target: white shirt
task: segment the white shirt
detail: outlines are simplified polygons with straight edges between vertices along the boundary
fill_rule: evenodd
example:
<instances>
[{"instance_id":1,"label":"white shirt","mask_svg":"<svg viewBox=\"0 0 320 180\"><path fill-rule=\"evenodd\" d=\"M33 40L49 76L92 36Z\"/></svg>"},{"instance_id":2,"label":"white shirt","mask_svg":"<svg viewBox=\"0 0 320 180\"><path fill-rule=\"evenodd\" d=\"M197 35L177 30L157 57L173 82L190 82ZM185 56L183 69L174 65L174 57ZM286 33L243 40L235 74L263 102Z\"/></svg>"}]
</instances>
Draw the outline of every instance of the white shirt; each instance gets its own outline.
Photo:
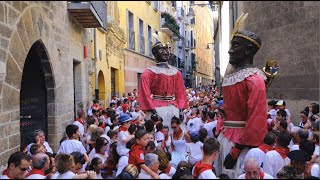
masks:
<instances>
[{"instance_id":1,"label":"white shirt","mask_svg":"<svg viewBox=\"0 0 320 180\"><path fill-rule=\"evenodd\" d=\"M74 121L73 124L78 126L79 127L79 131L82 139L82 136L83 138L85 128L83 124L77 121Z\"/></svg>"},{"instance_id":2,"label":"white shirt","mask_svg":"<svg viewBox=\"0 0 320 180\"><path fill-rule=\"evenodd\" d=\"M215 174L214 174L212 170L205 170L207 171L203 171L198 177L198 179L218 179ZM192 174L194 174L194 167L192 170Z\"/></svg>"},{"instance_id":3,"label":"white shirt","mask_svg":"<svg viewBox=\"0 0 320 180\"><path fill-rule=\"evenodd\" d=\"M276 109L272 109L267 113L270 115L270 119L275 119L277 116L277 110Z\"/></svg>"},{"instance_id":4,"label":"white shirt","mask_svg":"<svg viewBox=\"0 0 320 180\"><path fill-rule=\"evenodd\" d=\"M49 144L47 144L49 143L45 141L43 145L44 145L47 151L48 152L53 153L53 151ZM30 143L27 147L28 152L30 153L30 147L34 144L36 143Z\"/></svg>"},{"instance_id":5,"label":"white shirt","mask_svg":"<svg viewBox=\"0 0 320 180\"><path fill-rule=\"evenodd\" d=\"M46 179L46 176L45 176L38 174L33 174L31 175L26 177L25 179Z\"/></svg>"},{"instance_id":6,"label":"white shirt","mask_svg":"<svg viewBox=\"0 0 320 180\"><path fill-rule=\"evenodd\" d=\"M6 175L2 175L1 174L0 179L11 179Z\"/></svg>"},{"instance_id":7,"label":"white shirt","mask_svg":"<svg viewBox=\"0 0 320 180\"><path fill-rule=\"evenodd\" d=\"M86 151L83 145L80 141L76 140L68 140L70 139L66 140L62 142L60 147L58 151L57 150L57 154L61 153L70 154L73 152L77 151L83 154L87 153L86 152Z\"/></svg>"},{"instance_id":8,"label":"white shirt","mask_svg":"<svg viewBox=\"0 0 320 180\"><path fill-rule=\"evenodd\" d=\"M266 153L265 159L263 163L263 171L268 174L275 178L278 176L276 176L277 174L282 168L290 163L290 160L287 156L284 160L281 156L277 151L273 150Z\"/></svg>"},{"instance_id":9,"label":"white shirt","mask_svg":"<svg viewBox=\"0 0 320 180\"><path fill-rule=\"evenodd\" d=\"M262 179L274 179L272 176L266 173L264 173L264 178ZM245 174L243 174L241 175L236 179L246 179L245 176Z\"/></svg>"},{"instance_id":10,"label":"white shirt","mask_svg":"<svg viewBox=\"0 0 320 180\"><path fill-rule=\"evenodd\" d=\"M116 178L128 164L129 157L127 156L121 156L118 162L117 170L116 174Z\"/></svg>"},{"instance_id":11,"label":"white shirt","mask_svg":"<svg viewBox=\"0 0 320 180\"><path fill-rule=\"evenodd\" d=\"M317 155L318 157L320 153L320 150L319 145L315 145L315 150L313 154Z\"/></svg>"},{"instance_id":12,"label":"white shirt","mask_svg":"<svg viewBox=\"0 0 320 180\"><path fill-rule=\"evenodd\" d=\"M247 158L248 159L252 157L255 158L258 162L259 163L259 167L261 167L261 166L264 161L266 155L261 149L257 148L251 148L248 152L245 157L245 158L244 162Z\"/></svg>"},{"instance_id":13,"label":"white shirt","mask_svg":"<svg viewBox=\"0 0 320 180\"><path fill-rule=\"evenodd\" d=\"M141 171L138 177L138 179L153 179L153 177L152 177L148 174L142 169L141 170ZM159 175L160 179L171 179L169 176L163 173Z\"/></svg>"},{"instance_id":14,"label":"white shirt","mask_svg":"<svg viewBox=\"0 0 320 180\"><path fill-rule=\"evenodd\" d=\"M187 151L189 155L188 158L189 163L191 163L193 165L198 161L202 159L202 153L203 143L199 141L195 143L190 142L192 143L187 143Z\"/></svg>"},{"instance_id":15,"label":"white shirt","mask_svg":"<svg viewBox=\"0 0 320 180\"><path fill-rule=\"evenodd\" d=\"M195 117L197 118L190 119L187 124L186 130L189 132L194 131L198 132L200 129L202 122L201 118Z\"/></svg>"},{"instance_id":16,"label":"white shirt","mask_svg":"<svg viewBox=\"0 0 320 180\"><path fill-rule=\"evenodd\" d=\"M320 178L320 165L317 163L313 163L312 167L311 168L311 176L313 176L319 178Z\"/></svg>"},{"instance_id":17,"label":"white shirt","mask_svg":"<svg viewBox=\"0 0 320 180\"><path fill-rule=\"evenodd\" d=\"M203 127L207 130L208 136L209 137L214 137L214 135L212 131L214 127L215 129L217 122L217 120L207 123L205 123Z\"/></svg>"},{"instance_id":18,"label":"white shirt","mask_svg":"<svg viewBox=\"0 0 320 180\"><path fill-rule=\"evenodd\" d=\"M61 174L57 172L52 176L52 179L73 179L73 177L77 174L72 173L74 172L68 171L66 172L62 174Z\"/></svg>"},{"instance_id":19,"label":"white shirt","mask_svg":"<svg viewBox=\"0 0 320 180\"><path fill-rule=\"evenodd\" d=\"M162 132L158 131L155 133L155 139L160 147L162 144L162 140L166 139L165 138L164 134Z\"/></svg>"},{"instance_id":20,"label":"white shirt","mask_svg":"<svg viewBox=\"0 0 320 180\"><path fill-rule=\"evenodd\" d=\"M130 150L126 148L126 143L121 142L126 139L129 135L129 132L127 131L120 131L118 136L117 145L117 149L116 149L118 154L121 156L128 155L128 153Z\"/></svg>"},{"instance_id":21,"label":"white shirt","mask_svg":"<svg viewBox=\"0 0 320 180\"><path fill-rule=\"evenodd\" d=\"M290 151L299 150L299 144L294 144L290 146Z\"/></svg>"}]
</instances>

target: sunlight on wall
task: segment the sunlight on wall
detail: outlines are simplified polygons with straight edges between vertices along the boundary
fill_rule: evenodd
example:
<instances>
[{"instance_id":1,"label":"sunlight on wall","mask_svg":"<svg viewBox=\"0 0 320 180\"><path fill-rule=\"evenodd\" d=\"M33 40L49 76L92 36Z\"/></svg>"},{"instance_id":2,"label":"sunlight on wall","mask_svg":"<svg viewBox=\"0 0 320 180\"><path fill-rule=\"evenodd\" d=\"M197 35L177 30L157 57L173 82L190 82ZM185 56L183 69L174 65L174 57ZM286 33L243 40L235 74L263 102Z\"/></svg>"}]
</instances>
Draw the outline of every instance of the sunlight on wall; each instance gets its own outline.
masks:
<instances>
[{"instance_id":1,"label":"sunlight on wall","mask_svg":"<svg viewBox=\"0 0 320 180\"><path fill-rule=\"evenodd\" d=\"M221 9L221 24L222 34L220 44L221 49L220 58L220 70L221 76L224 76L229 60L229 56L228 52L230 44L230 36L229 27L230 23L229 20L229 1L224 1L223 5Z\"/></svg>"}]
</instances>

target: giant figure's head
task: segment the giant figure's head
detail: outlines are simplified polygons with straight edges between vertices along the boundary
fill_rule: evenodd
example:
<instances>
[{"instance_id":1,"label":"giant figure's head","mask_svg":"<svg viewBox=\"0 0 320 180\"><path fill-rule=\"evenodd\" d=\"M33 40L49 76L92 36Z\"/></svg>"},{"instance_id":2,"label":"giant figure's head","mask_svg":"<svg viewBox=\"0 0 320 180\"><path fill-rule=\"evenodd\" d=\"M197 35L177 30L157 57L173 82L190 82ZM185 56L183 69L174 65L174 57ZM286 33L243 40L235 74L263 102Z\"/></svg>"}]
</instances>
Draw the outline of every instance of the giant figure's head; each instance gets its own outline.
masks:
<instances>
[{"instance_id":1,"label":"giant figure's head","mask_svg":"<svg viewBox=\"0 0 320 180\"><path fill-rule=\"evenodd\" d=\"M240 65L244 63L248 59L250 60L250 64L253 64L252 60L254 55L256 54L259 49L261 45L261 41L259 36L256 34L252 32L248 31L240 31L236 32L231 41L231 45L230 48L228 52L230 56L230 60L229 63L233 65Z\"/></svg>"},{"instance_id":2,"label":"giant figure's head","mask_svg":"<svg viewBox=\"0 0 320 180\"><path fill-rule=\"evenodd\" d=\"M163 45L161 42L157 42L154 46L153 44L152 51L152 53L157 61L160 62L166 62L168 61L170 57L170 53L168 47L164 46Z\"/></svg>"}]
</instances>

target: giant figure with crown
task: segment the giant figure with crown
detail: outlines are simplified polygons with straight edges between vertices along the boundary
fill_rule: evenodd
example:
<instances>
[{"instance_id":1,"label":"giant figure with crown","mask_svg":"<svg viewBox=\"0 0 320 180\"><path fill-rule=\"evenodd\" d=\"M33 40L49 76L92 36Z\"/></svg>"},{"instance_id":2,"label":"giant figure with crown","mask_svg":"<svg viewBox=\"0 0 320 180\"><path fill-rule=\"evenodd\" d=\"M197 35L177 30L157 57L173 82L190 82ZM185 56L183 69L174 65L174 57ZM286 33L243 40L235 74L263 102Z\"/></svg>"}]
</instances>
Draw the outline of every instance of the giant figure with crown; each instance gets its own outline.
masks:
<instances>
[{"instance_id":1,"label":"giant figure with crown","mask_svg":"<svg viewBox=\"0 0 320 180\"><path fill-rule=\"evenodd\" d=\"M229 64L222 84L224 101L223 107L224 113L222 113L217 124L217 129L220 133L218 139L221 145L220 153L218 158L214 163L217 177L221 174L226 174L231 178L235 179L243 173L241 168L243 164L245 155L251 147L257 147L263 143L263 140L267 132L266 93L266 84L270 86L270 81L267 80L266 74L266 69L269 70L271 68L264 68L264 72L253 65L253 58L261 46L261 41L259 36L255 33L248 31L239 31L240 26L246 18L248 14L242 14L237 20L233 31L231 35L231 42L229 52ZM275 73L270 71L269 75L273 75Z\"/></svg>"}]
</instances>

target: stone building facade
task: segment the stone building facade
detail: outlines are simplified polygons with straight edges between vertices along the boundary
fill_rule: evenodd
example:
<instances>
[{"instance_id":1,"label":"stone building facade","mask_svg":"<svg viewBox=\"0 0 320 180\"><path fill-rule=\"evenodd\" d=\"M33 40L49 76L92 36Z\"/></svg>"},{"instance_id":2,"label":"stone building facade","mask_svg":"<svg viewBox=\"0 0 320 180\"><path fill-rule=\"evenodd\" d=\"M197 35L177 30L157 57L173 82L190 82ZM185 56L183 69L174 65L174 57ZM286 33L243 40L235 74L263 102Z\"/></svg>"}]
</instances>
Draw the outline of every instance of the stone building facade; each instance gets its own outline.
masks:
<instances>
[{"instance_id":1,"label":"stone building facade","mask_svg":"<svg viewBox=\"0 0 320 180\"><path fill-rule=\"evenodd\" d=\"M66 125L74 121L74 115L77 108L86 108L91 101L91 91L89 88L90 79L88 73L91 69L91 61L84 57L84 46L90 47L90 40L91 34L90 30L84 28L68 13L66 0L57 2L51 1L4 1L0 3L0 145L0 165L6 164L10 154L19 149L22 139L25 143L31 140L26 138L36 128L41 128L45 130L47 135L46 139L56 152L60 140L64 134ZM22 137L21 132L26 132Z\"/></svg>"},{"instance_id":2,"label":"stone building facade","mask_svg":"<svg viewBox=\"0 0 320 180\"><path fill-rule=\"evenodd\" d=\"M255 57L255 64L260 67L265 66L266 60L271 59L277 60L280 66L278 75L274 80L272 85L267 93L267 99L284 99L293 116L292 120L297 124L300 120L300 112L306 106L313 102L319 103L320 96L319 85L319 77L320 69L319 65L320 51L320 27L319 23L320 1L258 1L254 2L246 1L237 1L237 5L238 16L243 12L248 12L249 15L245 22L245 29L255 32L260 35L262 41L262 45L259 51Z\"/></svg>"}]
</instances>

